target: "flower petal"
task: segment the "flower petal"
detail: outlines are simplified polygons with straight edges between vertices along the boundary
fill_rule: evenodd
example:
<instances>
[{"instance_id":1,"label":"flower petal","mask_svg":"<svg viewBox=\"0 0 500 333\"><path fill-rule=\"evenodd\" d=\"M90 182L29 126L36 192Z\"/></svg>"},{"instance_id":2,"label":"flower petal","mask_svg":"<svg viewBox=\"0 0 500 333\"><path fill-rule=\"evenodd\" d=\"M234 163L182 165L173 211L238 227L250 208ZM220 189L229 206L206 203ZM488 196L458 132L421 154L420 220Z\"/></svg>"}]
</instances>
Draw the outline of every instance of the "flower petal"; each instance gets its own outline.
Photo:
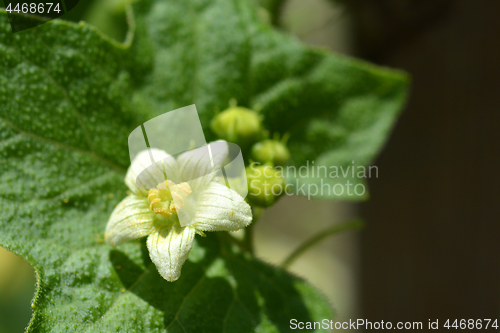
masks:
<instances>
[{"instance_id":1,"label":"flower petal","mask_svg":"<svg viewBox=\"0 0 500 333\"><path fill-rule=\"evenodd\" d=\"M219 183L212 182L204 192L200 196L195 208L194 225L197 230L204 231L234 231L248 226L252 220L252 213L250 207L238 193Z\"/></svg>"},{"instance_id":2,"label":"flower petal","mask_svg":"<svg viewBox=\"0 0 500 333\"><path fill-rule=\"evenodd\" d=\"M105 239L111 246L117 246L126 241L147 236L154 230L153 223L154 214L149 207L149 203L147 199L134 195L130 195L120 202L114 210L111 215L108 222L105 233Z\"/></svg>"},{"instance_id":3,"label":"flower petal","mask_svg":"<svg viewBox=\"0 0 500 333\"><path fill-rule=\"evenodd\" d=\"M200 183L207 184L216 175L218 170L222 167L229 153L227 142L220 140L210 143L209 145L200 147L181 154L177 159L178 165L181 172L180 176L183 183L184 182L190 181L201 178L204 180Z\"/></svg>"},{"instance_id":4,"label":"flower petal","mask_svg":"<svg viewBox=\"0 0 500 333\"><path fill-rule=\"evenodd\" d=\"M158 229L149 236L147 240L147 245L151 259L156 266L161 276L168 281L175 281L180 277L182 265L186 260L191 249L195 234L194 228L188 227L183 228L176 224L175 225L161 228Z\"/></svg>"},{"instance_id":5,"label":"flower petal","mask_svg":"<svg viewBox=\"0 0 500 333\"><path fill-rule=\"evenodd\" d=\"M163 150L152 148L141 152L133 160L127 172L125 179L125 183L134 194L147 197L149 189L154 188L160 183L165 181L164 170L170 180L176 181L178 177L177 172L177 164L174 158ZM140 181L137 179L140 175Z\"/></svg>"}]
</instances>

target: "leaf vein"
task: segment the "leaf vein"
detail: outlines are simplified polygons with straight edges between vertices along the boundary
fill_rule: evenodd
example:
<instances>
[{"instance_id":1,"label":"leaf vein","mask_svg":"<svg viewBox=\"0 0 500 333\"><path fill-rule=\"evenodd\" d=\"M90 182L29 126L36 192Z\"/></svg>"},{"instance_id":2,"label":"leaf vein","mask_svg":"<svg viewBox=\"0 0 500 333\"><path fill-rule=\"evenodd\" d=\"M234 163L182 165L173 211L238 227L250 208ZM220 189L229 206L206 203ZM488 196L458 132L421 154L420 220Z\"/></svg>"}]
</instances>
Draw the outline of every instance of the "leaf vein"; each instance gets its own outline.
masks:
<instances>
[{"instance_id":1,"label":"leaf vein","mask_svg":"<svg viewBox=\"0 0 500 333\"><path fill-rule=\"evenodd\" d=\"M204 272L199 279L192 288L186 295L180 305L178 310L175 315L173 320L171 322L165 329L166 330L177 320L178 322L178 317L186 301L193 292L202 282L206 277L205 272Z\"/></svg>"}]
</instances>

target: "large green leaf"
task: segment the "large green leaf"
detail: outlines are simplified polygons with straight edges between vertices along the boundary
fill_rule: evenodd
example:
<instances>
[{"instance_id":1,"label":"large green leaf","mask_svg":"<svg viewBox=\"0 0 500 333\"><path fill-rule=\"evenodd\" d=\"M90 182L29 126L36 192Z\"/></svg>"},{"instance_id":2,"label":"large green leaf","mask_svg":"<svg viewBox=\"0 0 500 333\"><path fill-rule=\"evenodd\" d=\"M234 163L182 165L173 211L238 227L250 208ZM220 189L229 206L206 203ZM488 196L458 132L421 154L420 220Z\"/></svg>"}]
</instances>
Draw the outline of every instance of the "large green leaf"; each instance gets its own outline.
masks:
<instances>
[{"instance_id":1,"label":"large green leaf","mask_svg":"<svg viewBox=\"0 0 500 333\"><path fill-rule=\"evenodd\" d=\"M346 181L354 185L365 183L358 167L369 164L384 144L395 120L405 101L408 81L404 73L302 45L298 41L275 30L260 20L251 0L202 0L188 1L166 0L142 0L134 5L138 28L137 44L141 49L150 51L150 56L141 56L152 60L153 71L142 89L134 96L138 107L155 115L196 102L206 134L210 134L209 123L215 113L226 108L230 99L235 98L240 105L261 109L266 127L273 133L290 133L291 164L297 167L309 165L309 172L304 167L301 175L288 174L290 182L296 186L327 183L331 191L334 184L343 184L347 191ZM328 193L324 191L312 196L331 198L336 197L354 200L363 199L368 196ZM333 167L338 167L338 178ZM351 170L356 166L354 177ZM371 177L376 176L374 169Z\"/></svg>"},{"instance_id":2,"label":"large green leaf","mask_svg":"<svg viewBox=\"0 0 500 333\"><path fill-rule=\"evenodd\" d=\"M129 243L114 249L103 242L103 232L111 211L126 194L123 177L129 163L126 144L128 132L145 119L130 108L130 92L147 67L148 61L130 63L135 57L127 47L108 40L94 29L84 24L72 24L55 20L27 31L11 34L5 11L0 11L0 164L0 245L24 257L35 267L37 274L37 291L32 304L34 314L28 328L30 332L230 332L288 332L290 320L315 321L331 317L329 304L320 293L300 279L234 250L228 243L219 241L215 233L205 238L198 237L179 280L170 284L162 279L150 261L143 242Z\"/></svg>"}]
</instances>

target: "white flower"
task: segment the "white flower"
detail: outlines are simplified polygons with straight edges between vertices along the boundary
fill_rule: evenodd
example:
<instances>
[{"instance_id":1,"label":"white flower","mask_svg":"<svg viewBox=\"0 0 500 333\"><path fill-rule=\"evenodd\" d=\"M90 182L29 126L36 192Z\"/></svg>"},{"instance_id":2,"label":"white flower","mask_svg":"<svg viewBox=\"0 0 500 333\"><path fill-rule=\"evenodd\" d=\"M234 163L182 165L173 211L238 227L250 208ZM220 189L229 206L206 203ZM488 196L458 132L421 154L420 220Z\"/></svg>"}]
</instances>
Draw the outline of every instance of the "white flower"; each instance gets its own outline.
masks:
<instances>
[{"instance_id":1,"label":"white flower","mask_svg":"<svg viewBox=\"0 0 500 333\"><path fill-rule=\"evenodd\" d=\"M182 154L176 159L160 149L150 149L137 154L126 174L125 181L131 192L113 211L106 227L105 240L114 247L126 241L147 236L147 245L151 259L157 268L162 277L169 281L176 281L181 273L181 268L188 256L196 233L204 236L204 231L234 231L248 226L252 220L251 208L238 193L227 187L214 170L219 170L228 154L227 144L223 141L215 142L220 149L209 151L205 146ZM149 190L144 188L154 188Z\"/></svg>"}]
</instances>

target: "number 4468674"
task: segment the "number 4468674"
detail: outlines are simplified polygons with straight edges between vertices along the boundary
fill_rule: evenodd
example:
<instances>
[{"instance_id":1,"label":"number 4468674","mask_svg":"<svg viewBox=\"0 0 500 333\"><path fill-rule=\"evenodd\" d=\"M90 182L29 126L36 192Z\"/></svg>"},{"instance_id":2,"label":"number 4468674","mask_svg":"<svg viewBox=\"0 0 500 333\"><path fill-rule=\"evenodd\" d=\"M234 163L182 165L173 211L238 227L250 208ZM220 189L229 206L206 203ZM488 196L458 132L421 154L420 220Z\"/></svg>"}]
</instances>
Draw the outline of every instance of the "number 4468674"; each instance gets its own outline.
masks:
<instances>
[{"instance_id":1,"label":"number 4468674","mask_svg":"<svg viewBox=\"0 0 500 333\"><path fill-rule=\"evenodd\" d=\"M60 13L61 11L58 3L54 4L55 3L17 3L13 9L10 2L5 10L10 13L14 12L21 13L25 13L38 14L54 12Z\"/></svg>"},{"instance_id":2,"label":"number 4468674","mask_svg":"<svg viewBox=\"0 0 500 333\"><path fill-rule=\"evenodd\" d=\"M497 319L494 320L490 319L476 319L478 320L471 319L465 320L467 319L455 319L451 324L449 319L445 322L444 327L448 329L487 329L489 328L498 329Z\"/></svg>"}]
</instances>

